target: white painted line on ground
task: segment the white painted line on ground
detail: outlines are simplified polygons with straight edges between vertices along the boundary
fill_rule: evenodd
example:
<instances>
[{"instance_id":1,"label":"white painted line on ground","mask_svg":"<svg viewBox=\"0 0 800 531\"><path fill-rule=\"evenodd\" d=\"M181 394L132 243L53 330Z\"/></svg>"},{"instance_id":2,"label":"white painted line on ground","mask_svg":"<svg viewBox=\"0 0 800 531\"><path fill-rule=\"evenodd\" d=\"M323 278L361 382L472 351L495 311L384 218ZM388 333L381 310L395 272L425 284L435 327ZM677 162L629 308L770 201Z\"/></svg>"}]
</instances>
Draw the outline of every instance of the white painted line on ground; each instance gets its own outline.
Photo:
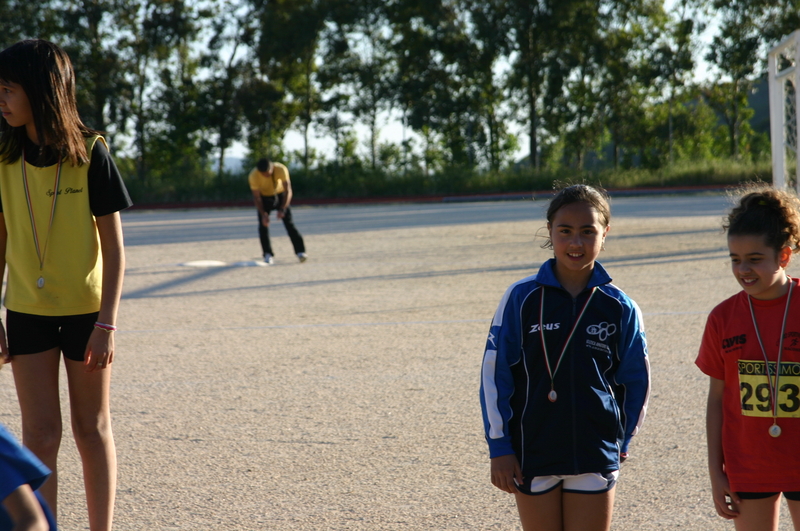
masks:
<instances>
[{"instance_id":1,"label":"white painted line on ground","mask_svg":"<svg viewBox=\"0 0 800 531\"><path fill-rule=\"evenodd\" d=\"M223 267L228 264L225 262L214 260L194 260L196 261L191 261L180 264L181 265L187 267L207 268L214 267Z\"/></svg>"},{"instance_id":2,"label":"white painted line on ground","mask_svg":"<svg viewBox=\"0 0 800 531\"><path fill-rule=\"evenodd\" d=\"M265 267L269 265L262 260L251 260L247 261L243 261L237 262L231 264L232 267Z\"/></svg>"},{"instance_id":3,"label":"white painted line on ground","mask_svg":"<svg viewBox=\"0 0 800 531\"><path fill-rule=\"evenodd\" d=\"M204 268L227 267L263 267L269 265L262 261L252 260L229 263L215 260L196 260L178 264L181 266L187 267Z\"/></svg>"}]
</instances>

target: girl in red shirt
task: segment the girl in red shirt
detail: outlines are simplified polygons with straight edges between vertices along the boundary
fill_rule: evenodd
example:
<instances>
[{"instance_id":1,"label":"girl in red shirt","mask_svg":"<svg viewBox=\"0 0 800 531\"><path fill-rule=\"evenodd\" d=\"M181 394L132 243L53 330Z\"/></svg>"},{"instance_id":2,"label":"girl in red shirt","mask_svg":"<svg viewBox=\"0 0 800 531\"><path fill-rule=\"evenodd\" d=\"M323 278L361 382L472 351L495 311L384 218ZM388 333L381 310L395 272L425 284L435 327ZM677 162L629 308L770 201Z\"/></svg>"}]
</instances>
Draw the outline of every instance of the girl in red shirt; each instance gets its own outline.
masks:
<instances>
[{"instance_id":1,"label":"girl in red shirt","mask_svg":"<svg viewBox=\"0 0 800 531\"><path fill-rule=\"evenodd\" d=\"M800 429L800 287L797 280L787 276L786 271L793 254L800 251L800 201L786 192L764 187L747 192L728 216L724 226L727 231L732 270L743 291L720 303L709 315L696 365L711 378L707 407L708 462L715 508L720 517L734 520L736 531L778 529L781 492L786 497L795 529L800 530Z\"/></svg>"}]
</instances>

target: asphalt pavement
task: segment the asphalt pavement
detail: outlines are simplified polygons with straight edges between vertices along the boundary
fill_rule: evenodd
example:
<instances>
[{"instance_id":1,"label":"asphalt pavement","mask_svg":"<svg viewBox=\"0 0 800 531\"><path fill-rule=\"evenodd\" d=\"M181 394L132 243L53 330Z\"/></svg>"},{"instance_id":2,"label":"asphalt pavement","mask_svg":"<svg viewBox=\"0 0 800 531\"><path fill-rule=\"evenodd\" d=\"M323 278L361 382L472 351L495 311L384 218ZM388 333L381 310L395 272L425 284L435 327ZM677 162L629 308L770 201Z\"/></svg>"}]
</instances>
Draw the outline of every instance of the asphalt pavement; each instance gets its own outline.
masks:
<instances>
[{"instance_id":1,"label":"asphalt pavement","mask_svg":"<svg viewBox=\"0 0 800 531\"><path fill-rule=\"evenodd\" d=\"M124 212L127 264L112 382L112 410L120 466L115 527L120 530L457 530L519 529L513 498L491 486L478 397L480 366L489 322L504 291L509 284L534 272L551 253L541 248L546 200L294 208L295 222L305 237L310 259L300 265L279 222L272 222L276 265L261 266L253 208ZM647 330L653 379L649 414L620 476L613 526L614 530L711 530L734 529L713 512L705 462L704 414L707 378L693 365L708 310L737 291L719 224L728 200L719 194L614 198L612 228L601 259L618 285L641 305ZM88 529L79 461L67 422L60 463L60 525L66 531ZM0 421L19 434L19 412L10 370L0 371ZM782 530L791 529L785 509ZM62 388L65 416L69 398Z\"/></svg>"}]
</instances>

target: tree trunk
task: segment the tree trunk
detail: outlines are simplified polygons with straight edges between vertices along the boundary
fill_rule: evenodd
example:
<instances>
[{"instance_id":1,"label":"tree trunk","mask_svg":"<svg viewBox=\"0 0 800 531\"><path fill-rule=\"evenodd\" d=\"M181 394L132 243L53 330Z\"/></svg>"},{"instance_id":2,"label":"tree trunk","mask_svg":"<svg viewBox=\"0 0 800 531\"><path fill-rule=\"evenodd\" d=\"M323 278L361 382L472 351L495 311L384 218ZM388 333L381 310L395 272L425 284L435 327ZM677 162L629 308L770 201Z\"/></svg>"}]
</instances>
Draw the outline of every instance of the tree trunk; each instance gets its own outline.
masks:
<instances>
[{"instance_id":1,"label":"tree trunk","mask_svg":"<svg viewBox=\"0 0 800 531\"><path fill-rule=\"evenodd\" d=\"M534 36L534 27L530 26L528 32L528 46L526 62L527 68L528 92L528 97L530 129L529 147L530 153L529 157L531 167L539 170L539 160L537 136L538 127L537 99L539 86L536 82L537 77L536 73L535 64L537 60L536 51L536 40Z\"/></svg>"},{"instance_id":2,"label":"tree trunk","mask_svg":"<svg viewBox=\"0 0 800 531\"><path fill-rule=\"evenodd\" d=\"M138 148L137 167L137 174L141 183L145 183L147 178L145 127L144 94L146 83L146 74L147 62L146 58L139 64L138 95L137 93L138 107L136 110L136 144Z\"/></svg>"},{"instance_id":3,"label":"tree trunk","mask_svg":"<svg viewBox=\"0 0 800 531\"><path fill-rule=\"evenodd\" d=\"M538 116L536 104L536 92L533 86L532 80L528 79L530 84L528 93L529 99L529 111L530 133L529 144L530 156L530 166L538 170L539 168L538 144L537 142Z\"/></svg>"},{"instance_id":4,"label":"tree trunk","mask_svg":"<svg viewBox=\"0 0 800 531\"><path fill-rule=\"evenodd\" d=\"M497 160L498 150L497 141L496 125L494 115L494 108L492 106L488 114L489 138L489 151L490 165L491 169L496 171L498 168Z\"/></svg>"},{"instance_id":5,"label":"tree trunk","mask_svg":"<svg viewBox=\"0 0 800 531\"><path fill-rule=\"evenodd\" d=\"M372 170L376 169L376 148L378 132L377 129L377 109L373 106L370 116L370 142L371 164Z\"/></svg>"},{"instance_id":6,"label":"tree trunk","mask_svg":"<svg viewBox=\"0 0 800 531\"><path fill-rule=\"evenodd\" d=\"M308 133L309 125L309 121L305 118L303 125L304 152L303 160L304 168L308 172L309 162L308 164L309 156Z\"/></svg>"},{"instance_id":7,"label":"tree trunk","mask_svg":"<svg viewBox=\"0 0 800 531\"><path fill-rule=\"evenodd\" d=\"M226 69L226 77L224 83L224 89L223 93L228 100L228 104L232 104L233 94L232 82L231 78L234 72L233 66L240 40L236 39L233 50L229 58ZM224 169L224 157L228 142L228 138L225 134L225 124L220 124L218 148L220 152L219 157L218 178L221 182Z\"/></svg>"},{"instance_id":8,"label":"tree trunk","mask_svg":"<svg viewBox=\"0 0 800 531\"><path fill-rule=\"evenodd\" d=\"M308 130L310 126L311 118L311 63L313 60L313 55L306 60L306 85L305 112L303 132L304 142L304 167L307 172L309 168L309 155Z\"/></svg>"},{"instance_id":9,"label":"tree trunk","mask_svg":"<svg viewBox=\"0 0 800 531\"><path fill-rule=\"evenodd\" d=\"M669 146L669 163L672 164L673 162L673 98L671 94L669 101L668 131L669 139L668 138Z\"/></svg>"},{"instance_id":10,"label":"tree trunk","mask_svg":"<svg viewBox=\"0 0 800 531\"><path fill-rule=\"evenodd\" d=\"M225 151L226 151L224 147L220 147L220 154L218 164L218 169L217 173L218 179L220 182L222 179L224 168L224 161Z\"/></svg>"},{"instance_id":11,"label":"tree trunk","mask_svg":"<svg viewBox=\"0 0 800 531\"><path fill-rule=\"evenodd\" d=\"M402 135L403 157L402 163L403 165L403 175L407 174L408 168L408 143L406 138L407 116L407 110L405 107L403 110L402 125Z\"/></svg>"},{"instance_id":12,"label":"tree trunk","mask_svg":"<svg viewBox=\"0 0 800 531\"><path fill-rule=\"evenodd\" d=\"M333 128L335 144L335 167L338 169L342 161L342 148L340 138L339 130L338 111L337 107L334 111L333 122Z\"/></svg>"}]
</instances>

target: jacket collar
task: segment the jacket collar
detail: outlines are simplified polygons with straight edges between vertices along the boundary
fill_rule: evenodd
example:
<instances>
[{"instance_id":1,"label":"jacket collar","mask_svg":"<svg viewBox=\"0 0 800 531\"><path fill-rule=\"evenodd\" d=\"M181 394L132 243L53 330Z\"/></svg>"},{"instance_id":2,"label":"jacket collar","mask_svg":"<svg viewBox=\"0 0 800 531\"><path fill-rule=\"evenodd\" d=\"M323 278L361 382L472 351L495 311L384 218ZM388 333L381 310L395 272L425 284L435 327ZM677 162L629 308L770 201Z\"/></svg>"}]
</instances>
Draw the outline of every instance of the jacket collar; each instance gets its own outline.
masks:
<instances>
[{"instance_id":1,"label":"jacket collar","mask_svg":"<svg viewBox=\"0 0 800 531\"><path fill-rule=\"evenodd\" d=\"M551 258L541 266L535 280L542 285L564 289L558 280L554 272L555 258ZM592 274L586 287L588 289L610 283L612 280L605 269L599 262L595 261L595 265Z\"/></svg>"}]
</instances>

